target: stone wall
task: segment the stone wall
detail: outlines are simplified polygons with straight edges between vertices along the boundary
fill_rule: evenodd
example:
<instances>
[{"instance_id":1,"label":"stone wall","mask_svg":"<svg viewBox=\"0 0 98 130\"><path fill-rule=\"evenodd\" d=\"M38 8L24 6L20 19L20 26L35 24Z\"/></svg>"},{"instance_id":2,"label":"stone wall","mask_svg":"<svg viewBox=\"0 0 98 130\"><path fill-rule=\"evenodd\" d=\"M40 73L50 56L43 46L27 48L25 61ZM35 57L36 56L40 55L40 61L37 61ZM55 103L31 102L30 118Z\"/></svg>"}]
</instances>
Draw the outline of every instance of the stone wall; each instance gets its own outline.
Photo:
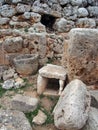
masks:
<instances>
[{"instance_id":1,"label":"stone wall","mask_svg":"<svg viewBox=\"0 0 98 130\"><path fill-rule=\"evenodd\" d=\"M13 58L21 54L29 54L38 53L39 55L40 60L39 61L41 65L54 58L59 59L61 59L63 51L63 46L66 35L61 33L66 33L70 31L73 28L78 27L93 28L97 28L98 26L98 5L97 1L93 0L1 0L0 3L0 64L8 64L12 65L13 63Z\"/></svg>"}]
</instances>

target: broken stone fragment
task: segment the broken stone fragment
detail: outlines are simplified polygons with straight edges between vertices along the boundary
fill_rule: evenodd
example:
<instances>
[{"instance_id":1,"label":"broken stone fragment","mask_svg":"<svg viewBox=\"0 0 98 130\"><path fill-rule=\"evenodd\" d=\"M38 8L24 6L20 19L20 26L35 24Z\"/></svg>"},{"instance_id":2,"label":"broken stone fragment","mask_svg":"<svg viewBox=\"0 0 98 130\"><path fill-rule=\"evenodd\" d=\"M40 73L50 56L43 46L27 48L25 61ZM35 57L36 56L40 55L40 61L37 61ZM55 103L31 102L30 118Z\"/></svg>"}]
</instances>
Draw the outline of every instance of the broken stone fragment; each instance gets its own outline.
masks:
<instances>
[{"instance_id":1,"label":"broken stone fragment","mask_svg":"<svg viewBox=\"0 0 98 130\"><path fill-rule=\"evenodd\" d=\"M37 98L33 98L28 96L23 96L19 94L17 94L17 95L13 97L12 102L12 109L19 110L20 111L27 112L34 111L36 108L38 103L38 99Z\"/></svg>"},{"instance_id":2,"label":"broken stone fragment","mask_svg":"<svg viewBox=\"0 0 98 130\"><path fill-rule=\"evenodd\" d=\"M86 87L86 85L81 81L77 79L72 81L71 81L65 88L61 95L59 100L57 104L54 109L53 114L54 112L54 120L55 126L59 129L74 130L78 130L80 129L85 125L88 118L88 114L90 107L90 95L87 90Z\"/></svg>"},{"instance_id":3,"label":"broken stone fragment","mask_svg":"<svg viewBox=\"0 0 98 130\"><path fill-rule=\"evenodd\" d=\"M47 118L47 117L44 112L43 112L40 110L39 109L37 116L34 117L32 122L38 125L40 125L44 124Z\"/></svg>"},{"instance_id":4,"label":"broken stone fragment","mask_svg":"<svg viewBox=\"0 0 98 130\"><path fill-rule=\"evenodd\" d=\"M13 79L9 79L5 81L4 82L2 88L5 89L10 89L14 87L15 87L15 81Z\"/></svg>"}]
</instances>

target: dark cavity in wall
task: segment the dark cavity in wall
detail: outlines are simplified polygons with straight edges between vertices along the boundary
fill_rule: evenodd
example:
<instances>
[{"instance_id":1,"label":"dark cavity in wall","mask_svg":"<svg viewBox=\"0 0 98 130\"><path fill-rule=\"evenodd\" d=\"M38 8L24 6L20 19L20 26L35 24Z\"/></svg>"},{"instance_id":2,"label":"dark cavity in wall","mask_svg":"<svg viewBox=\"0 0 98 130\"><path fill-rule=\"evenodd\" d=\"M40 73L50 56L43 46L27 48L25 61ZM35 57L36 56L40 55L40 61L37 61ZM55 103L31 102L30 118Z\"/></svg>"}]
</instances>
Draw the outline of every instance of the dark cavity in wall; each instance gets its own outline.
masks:
<instances>
[{"instance_id":1,"label":"dark cavity in wall","mask_svg":"<svg viewBox=\"0 0 98 130\"><path fill-rule=\"evenodd\" d=\"M43 14L41 18L41 23L46 26L46 28L50 30L51 32L53 30L53 26L56 20L57 19L53 16L47 14Z\"/></svg>"}]
</instances>

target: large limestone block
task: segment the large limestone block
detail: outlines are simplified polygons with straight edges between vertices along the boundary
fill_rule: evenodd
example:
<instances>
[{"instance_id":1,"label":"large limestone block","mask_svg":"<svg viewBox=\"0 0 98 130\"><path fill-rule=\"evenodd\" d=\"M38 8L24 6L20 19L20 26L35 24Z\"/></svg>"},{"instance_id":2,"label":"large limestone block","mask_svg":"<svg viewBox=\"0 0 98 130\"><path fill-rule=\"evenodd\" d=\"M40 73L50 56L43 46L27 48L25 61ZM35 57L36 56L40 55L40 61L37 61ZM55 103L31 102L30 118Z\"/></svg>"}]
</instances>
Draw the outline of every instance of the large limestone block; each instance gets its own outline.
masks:
<instances>
[{"instance_id":1,"label":"large limestone block","mask_svg":"<svg viewBox=\"0 0 98 130\"><path fill-rule=\"evenodd\" d=\"M66 73L65 69L61 66L54 65L50 64L47 64L47 65L40 69L39 72L40 75L47 78L52 78L64 80L66 79Z\"/></svg>"},{"instance_id":2,"label":"large limestone block","mask_svg":"<svg viewBox=\"0 0 98 130\"><path fill-rule=\"evenodd\" d=\"M21 51L22 49L23 39L20 37L13 37L9 39L9 38L6 39L4 43L4 49L8 52L12 52L10 53Z\"/></svg>"},{"instance_id":3,"label":"large limestone block","mask_svg":"<svg viewBox=\"0 0 98 130\"><path fill-rule=\"evenodd\" d=\"M67 65L68 76L70 80L77 78L88 84L92 84L98 81L98 30L96 29L86 29L79 28L75 29L72 29L69 34L69 40L65 44L66 52L64 52L63 59L63 64L65 59L66 63L66 65L63 65L66 67Z\"/></svg>"},{"instance_id":4,"label":"large limestone block","mask_svg":"<svg viewBox=\"0 0 98 130\"><path fill-rule=\"evenodd\" d=\"M17 95L13 97L12 102L12 109L19 110L20 111L27 112L34 111L36 108L38 104L38 99L37 98L33 98L28 96L23 96L19 94L17 94Z\"/></svg>"},{"instance_id":5,"label":"large limestone block","mask_svg":"<svg viewBox=\"0 0 98 130\"><path fill-rule=\"evenodd\" d=\"M90 107L89 117L87 122L85 126L82 130L98 130L98 109L92 107L91 109Z\"/></svg>"},{"instance_id":6,"label":"large limestone block","mask_svg":"<svg viewBox=\"0 0 98 130\"><path fill-rule=\"evenodd\" d=\"M60 129L73 130L78 130L82 128L85 124L88 118L88 114L90 106L90 96L86 88L86 85L81 81L77 79L75 80L74 80L68 84L62 93L58 102L55 108L54 109L53 114L54 112L54 122L56 127Z\"/></svg>"}]
</instances>

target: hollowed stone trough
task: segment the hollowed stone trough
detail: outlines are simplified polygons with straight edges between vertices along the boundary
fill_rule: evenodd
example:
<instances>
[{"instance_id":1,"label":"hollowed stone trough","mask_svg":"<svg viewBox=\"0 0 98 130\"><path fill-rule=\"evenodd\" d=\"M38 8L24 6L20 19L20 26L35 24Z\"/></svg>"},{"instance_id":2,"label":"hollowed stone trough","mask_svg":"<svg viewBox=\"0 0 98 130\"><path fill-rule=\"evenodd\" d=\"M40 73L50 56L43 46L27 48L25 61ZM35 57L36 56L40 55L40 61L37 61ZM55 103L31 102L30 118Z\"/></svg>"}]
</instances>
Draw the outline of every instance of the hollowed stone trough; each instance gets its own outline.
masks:
<instances>
[{"instance_id":1,"label":"hollowed stone trough","mask_svg":"<svg viewBox=\"0 0 98 130\"><path fill-rule=\"evenodd\" d=\"M36 73L38 69L38 55L36 54L24 54L26 55L21 55L15 58L14 59L14 64L17 72L22 75L31 75Z\"/></svg>"}]
</instances>

